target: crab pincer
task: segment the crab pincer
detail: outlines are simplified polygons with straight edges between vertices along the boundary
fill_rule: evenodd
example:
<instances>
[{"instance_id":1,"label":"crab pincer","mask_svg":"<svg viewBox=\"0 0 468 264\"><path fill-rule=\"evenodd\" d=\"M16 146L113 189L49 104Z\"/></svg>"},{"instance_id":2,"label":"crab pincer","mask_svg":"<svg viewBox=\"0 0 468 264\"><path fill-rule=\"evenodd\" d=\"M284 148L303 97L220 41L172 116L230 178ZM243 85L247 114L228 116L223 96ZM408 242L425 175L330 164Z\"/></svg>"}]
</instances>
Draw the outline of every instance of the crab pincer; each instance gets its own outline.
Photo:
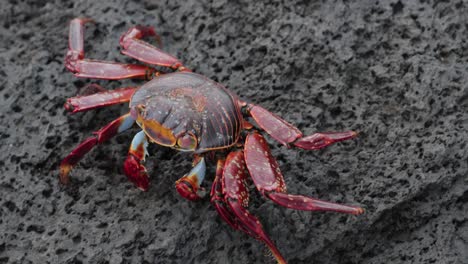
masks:
<instances>
[{"instance_id":1,"label":"crab pincer","mask_svg":"<svg viewBox=\"0 0 468 264\"><path fill-rule=\"evenodd\" d=\"M141 131L135 135L130 146L127 157L124 163L123 169L129 180L130 181L135 184L136 187L143 191L147 191L149 186L149 177L146 169L143 164L147 155L148 155L147 150L148 141L144 131Z\"/></svg>"},{"instance_id":2,"label":"crab pincer","mask_svg":"<svg viewBox=\"0 0 468 264\"><path fill-rule=\"evenodd\" d=\"M200 185L204 179L206 171L206 166L204 157L196 157L194 163L192 170L188 174L176 181L176 189L179 194L183 197L191 201L199 201L202 197L199 192L201 189Z\"/></svg>"}]
</instances>

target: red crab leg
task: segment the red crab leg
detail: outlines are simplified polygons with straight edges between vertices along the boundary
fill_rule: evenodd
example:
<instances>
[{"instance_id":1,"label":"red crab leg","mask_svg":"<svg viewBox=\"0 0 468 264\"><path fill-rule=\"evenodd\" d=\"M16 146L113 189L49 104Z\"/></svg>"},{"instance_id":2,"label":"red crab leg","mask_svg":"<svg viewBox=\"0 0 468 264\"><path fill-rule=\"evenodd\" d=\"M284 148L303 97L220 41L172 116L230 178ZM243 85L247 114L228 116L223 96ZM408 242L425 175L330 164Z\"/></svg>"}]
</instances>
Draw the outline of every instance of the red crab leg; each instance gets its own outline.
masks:
<instances>
[{"instance_id":1,"label":"red crab leg","mask_svg":"<svg viewBox=\"0 0 468 264\"><path fill-rule=\"evenodd\" d=\"M220 158L217 163L216 176L213 182L211 192L210 191L211 202L214 206L218 213L226 223L228 223L231 227L235 229L239 229L234 215L226 205L224 199L223 194L222 183L221 181L224 168L225 160Z\"/></svg>"},{"instance_id":2,"label":"red crab leg","mask_svg":"<svg viewBox=\"0 0 468 264\"><path fill-rule=\"evenodd\" d=\"M273 157L265 140L261 134L255 132L248 135L245 144L245 158L248 169L258 190L265 196L277 203L285 207L299 210L314 211L332 211L357 215L361 214L365 211L360 207L348 206L320 200L300 195L292 195L286 193L286 186L277 162Z\"/></svg>"},{"instance_id":3,"label":"red crab leg","mask_svg":"<svg viewBox=\"0 0 468 264\"><path fill-rule=\"evenodd\" d=\"M201 184L204 179L206 171L206 166L205 161L203 157L196 156L193 168L188 174L176 181L176 189L181 196L191 201L196 201L202 198L198 193Z\"/></svg>"},{"instance_id":4,"label":"red crab leg","mask_svg":"<svg viewBox=\"0 0 468 264\"><path fill-rule=\"evenodd\" d=\"M357 133L353 131L317 133L304 137L301 131L276 115L257 105L249 104L248 106L248 110L250 114L262 129L264 130L276 140L284 145L288 146L292 144L297 147L308 150L314 150L322 148L334 143L346 140L351 139L357 136Z\"/></svg>"},{"instance_id":5,"label":"red crab leg","mask_svg":"<svg viewBox=\"0 0 468 264\"><path fill-rule=\"evenodd\" d=\"M218 213L226 223L228 223L233 229L240 230L244 232L248 235L255 238L258 236L242 225L238 224L236 217L229 207L226 204L223 192L222 181L222 177L224 168L225 160L223 159L218 160L215 179L213 182L212 188L210 193L211 201Z\"/></svg>"},{"instance_id":6,"label":"red crab leg","mask_svg":"<svg viewBox=\"0 0 468 264\"><path fill-rule=\"evenodd\" d=\"M154 36L160 38L156 33L152 27L140 26L140 25L131 28L125 33L121 36L120 40L120 44L122 48L122 53L143 62L150 64L167 67L178 70L188 71L178 59L173 56L168 54L154 46L140 39L149 36Z\"/></svg>"},{"instance_id":7,"label":"red crab leg","mask_svg":"<svg viewBox=\"0 0 468 264\"><path fill-rule=\"evenodd\" d=\"M77 77L81 77L102 79L113 80L129 78L142 78L151 79L156 71L149 67L143 65L129 64L105 61L85 59L84 46L84 24L92 21L91 19L81 18L75 18L70 22L69 37L69 49L65 58L65 65L68 70L74 73Z\"/></svg>"},{"instance_id":8,"label":"red crab leg","mask_svg":"<svg viewBox=\"0 0 468 264\"><path fill-rule=\"evenodd\" d=\"M118 89L109 91L98 92L94 94L83 96L79 96L68 98L64 106L67 110L73 113L90 110L93 109L122 103L130 101L131 97L138 88L136 87L126 87Z\"/></svg>"},{"instance_id":9,"label":"red crab leg","mask_svg":"<svg viewBox=\"0 0 468 264\"><path fill-rule=\"evenodd\" d=\"M127 114L122 116L111 122L104 127L94 133L94 136L90 137L85 140L79 145L66 157L62 161L60 165L60 182L63 184L69 184L69 174L73 166L74 166L81 160L83 156L87 153L96 145L104 142L117 134L126 130L132 126L135 120L129 115L131 114Z\"/></svg>"},{"instance_id":10,"label":"red crab leg","mask_svg":"<svg viewBox=\"0 0 468 264\"><path fill-rule=\"evenodd\" d=\"M144 164L145 158L148 155L147 150L148 141L144 131L141 131L135 135L130 146L126 160L125 160L123 168L125 173L130 181L135 184L136 187L143 191L147 191L149 184L149 177L146 169L143 164Z\"/></svg>"},{"instance_id":11,"label":"red crab leg","mask_svg":"<svg viewBox=\"0 0 468 264\"><path fill-rule=\"evenodd\" d=\"M247 234L253 237L256 237L256 235L243 227L242 225L239 225L235 215L232 213L230 208L226 204L223 192L222 181L224 167L225 163L225 159L220 159L217 164L216 175L214 182L213 180L212 188L210 193L211 201L218 213L226 223L227 223L234 229L243 231Z\"/></svg>"},{"instance_id":12,"label":"red crab leg","mask_svg":"<svg viewBox=\"0 0 468 264\"><path fill-rule=\"evenodd\" d=\"M228 206L223 208L229 212L229 213L222 215L223 219L229 218L228 223L231 222L230 225L242 230L251 236L265 243L271 251L279 263L286 263L286 261L264 230L259 220L247 210L249 199L248 190L246 186L247 173L244 159L244 155L242 151L233 151L227 156L221 180L222 191L225 203Z\"/></svg>"}]
</instances>

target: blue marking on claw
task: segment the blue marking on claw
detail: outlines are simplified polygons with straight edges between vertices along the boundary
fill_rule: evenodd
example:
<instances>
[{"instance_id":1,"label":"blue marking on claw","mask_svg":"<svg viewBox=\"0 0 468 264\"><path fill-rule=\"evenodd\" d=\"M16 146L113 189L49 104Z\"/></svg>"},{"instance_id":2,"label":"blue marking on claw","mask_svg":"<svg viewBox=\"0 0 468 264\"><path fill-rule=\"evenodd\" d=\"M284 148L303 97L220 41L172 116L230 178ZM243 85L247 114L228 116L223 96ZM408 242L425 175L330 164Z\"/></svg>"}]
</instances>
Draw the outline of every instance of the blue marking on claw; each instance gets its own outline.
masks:
<instances>
[{"instance_id":1,"label":"blue marking on claw","mask_svg":"<svg viewBox=\"0 0 468 264\"><path fill-rule=\"evenodd\" d=\"M119 133L128 129L134 124L135 121L136 120L131 117L130 113L124 116L124 119L122 123L118 128L118 133Z\"/></svg>"},{"instance_id":2,"label":"blue marking on claw","mask_svg":"<svg viewBox=\"0 0 468 264\"><path fill-rule=\"evenodd\" d=\"M201 184L204 179L206 171L206 166L204 158L201 158L197 165L194 167L192 169L187 176L192 176L192 175L196 177L198 181L197 181L199 186L198 186L199 188Z\"/></svg>"},{"instance_id":3,"label":"blue marking on claw","mask_svg":"<svg viewBox=\"0 0 468 264\"><path fill-rule=\"evenodd\" d=\"M138 145L139 147L142 143L143 145L144 152L143 161L148 154L147 149L148 143L146 135L143 130L142 130L135 135L130 146L131 150L136 152L138 149Z\"/></svg>"}]
</instances>

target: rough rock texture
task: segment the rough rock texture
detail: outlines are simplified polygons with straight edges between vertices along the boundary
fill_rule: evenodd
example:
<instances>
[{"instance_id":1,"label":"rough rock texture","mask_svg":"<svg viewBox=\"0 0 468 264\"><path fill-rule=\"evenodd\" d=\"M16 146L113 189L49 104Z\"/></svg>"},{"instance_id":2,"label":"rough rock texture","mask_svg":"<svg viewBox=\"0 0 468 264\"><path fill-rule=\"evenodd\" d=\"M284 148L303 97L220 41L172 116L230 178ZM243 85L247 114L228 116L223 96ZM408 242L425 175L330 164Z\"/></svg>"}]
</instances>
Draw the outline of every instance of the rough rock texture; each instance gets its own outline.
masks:
<instances>
[{"instance_id":1,"label":"rough rock texture","mask_svg":"<svg viewBox=\"0 0 468 264\"><path fill-rule=\"evenodd\" d=\"M161 36L166 51L175 55L194 70L222 83L238 94L279 114L306 132L354 129L361 132L359 139L335 145L317 152L287 149L270 140L274 154L278 159L291 193L309 194L327 200L364 206L367 213L358 217L329 213L309 213L280 208L253 191L250 209L261 218L267 231L290 263L468 263L468 65L468 3L464 1L293 1L262 3L254 1L116 1L62 1L4 0L0 10L0 263L274 263L262 244L223 223L207 200L193 204L179 197L172 183L190 169L190 155L155 146L151 147L147 165L153 177L149 193L140 192L127 181L121 169L131 139L137 128L119 136L90 153L73 172L71 187L61 188L58 184L58 163L73 147L100 127L127 111L126 105L71 115L62 108L66 98L76 95L85 84L96 82L110 89L138 81L113 82L78 79L64 69L63 59L67 46L67 21L79 16L94 18L97 24L86 27L86 51L89 58L123 61L134 61L119 54L118 37L134 24L154 25ZM213 178L209 176L204 185L208 187Z\"/></svg>"}]
</instances>

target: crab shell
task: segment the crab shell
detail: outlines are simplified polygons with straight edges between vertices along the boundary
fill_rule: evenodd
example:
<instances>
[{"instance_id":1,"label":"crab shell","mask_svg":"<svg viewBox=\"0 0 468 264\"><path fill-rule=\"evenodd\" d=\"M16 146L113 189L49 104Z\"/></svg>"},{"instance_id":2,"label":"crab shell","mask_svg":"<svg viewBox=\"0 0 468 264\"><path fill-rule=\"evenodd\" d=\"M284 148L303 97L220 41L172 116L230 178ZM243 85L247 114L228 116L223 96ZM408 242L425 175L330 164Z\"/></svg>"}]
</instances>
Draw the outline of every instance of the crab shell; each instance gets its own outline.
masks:
<instances>
[{"instance_id":1,"label":"crab shell","mask_svg":"<svg viewBox=\"0 0 468 264\"><path fill-rule=\"evenodd\" d=\"M161 145L175 148L182 151L192 151L200 153L216 149L228 148L238 141L242 128L242 116L237 97L230 92L221 85L201 75L189 72L176 72L160 76L147 83L137 90L130 101L131 115L145 132L151 141Z\"/></svg>"}]
</instances>

